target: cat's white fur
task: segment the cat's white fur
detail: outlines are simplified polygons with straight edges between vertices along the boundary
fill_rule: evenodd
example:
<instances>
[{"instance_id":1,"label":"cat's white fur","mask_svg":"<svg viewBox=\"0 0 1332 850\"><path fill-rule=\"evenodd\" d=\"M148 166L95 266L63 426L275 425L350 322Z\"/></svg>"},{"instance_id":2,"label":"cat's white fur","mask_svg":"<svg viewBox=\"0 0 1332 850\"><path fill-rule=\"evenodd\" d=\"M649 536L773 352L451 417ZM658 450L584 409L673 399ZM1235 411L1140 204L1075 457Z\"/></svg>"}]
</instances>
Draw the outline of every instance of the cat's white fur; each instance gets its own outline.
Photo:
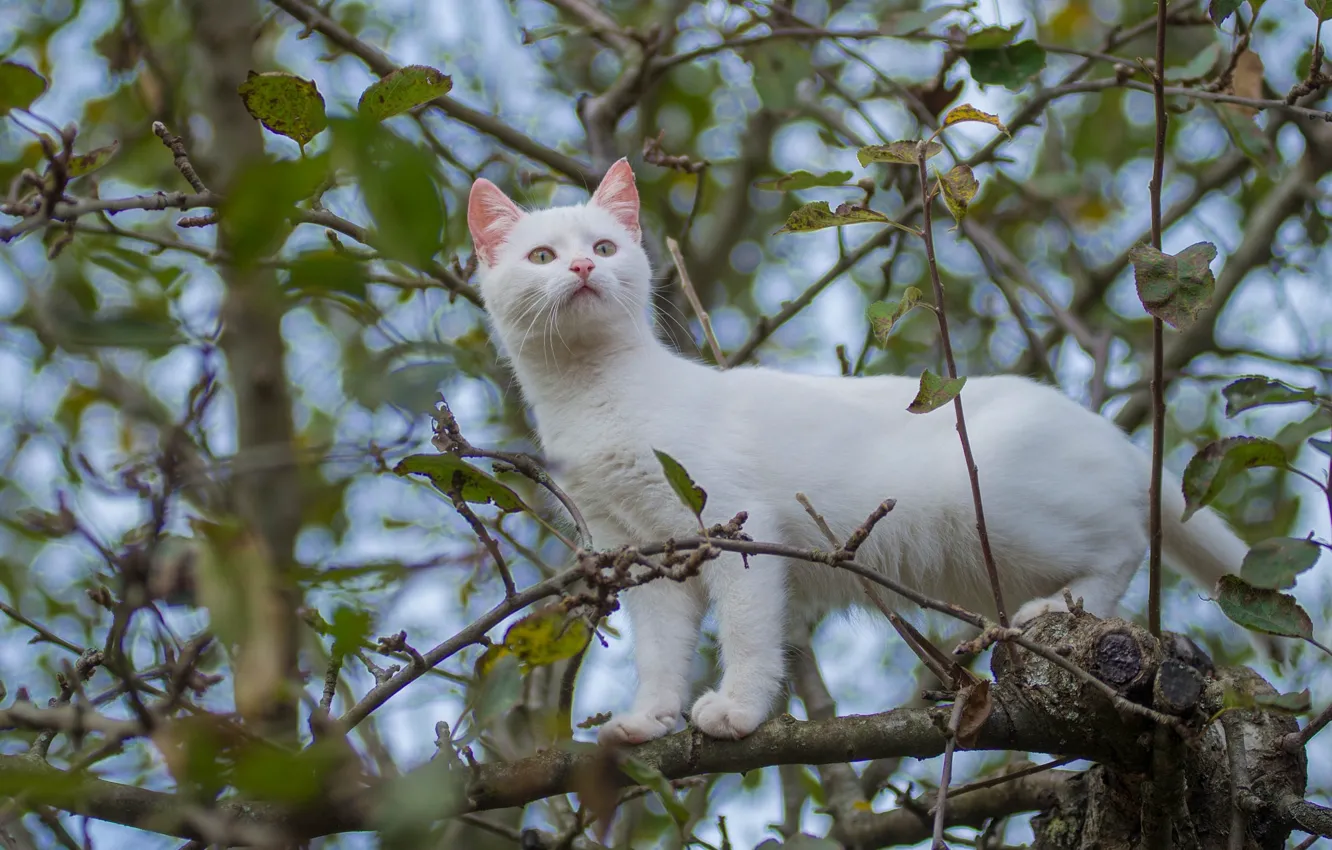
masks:
<instances>
[{"instance_id":1,"label":"cat's white fur","mask_svg":"<svg viewBox=\"0 0 1332 850\"><path fill-rule=\"evenodd\" d=\"M638 198L631 169L623 159L613 167L587 205L522 212L491 182L478 179L469 198L469 222L478 255L481 294L535 419L540 441L556 478L583 511L598 549L697 533L697 523L666 482L653 448L672 454L707 492L706 523L724 522L743 509L753 539L824 548L826 540L793 496L803 491L842 540L886 497L898 502L860 549L856 559L928 595L992 614L993 605L979 546L972 496L950 406L922 416L906 412L919 384L909 377L815 377L749 366L724 371L678 356L655 339L648 317L651 269L639 242ZM1007 604L1019 623L1064 606L1065 586L1093 613L1111 616L1147 549L1149 459L1113 424L1045 385L1015 376L969 378L963 394L991 540ZM661 579L625 593L639 681L634 704L601 727L600 740L633 744L666 735L682 720L701 617L710 602L717 615L723 671L720 685L695 701L688 716L703 733L719 738L744 738L765 719L783 687L783 645L788 618L864 602L862 586L847 573L808 563L725 554L687 584ZM1237 570L1247 549L1217 514L1205 509L1183 525L1179 483L1168 477L1163 500L1165 555L1210 590L1221 575ZM554 252L555 261L539 266L528 257L539 246ZM569 266L577 260L594 262L586 284ZM614 242L616 253L603 257L593 249L602 239Z\"/></svg>"}]
</instances>

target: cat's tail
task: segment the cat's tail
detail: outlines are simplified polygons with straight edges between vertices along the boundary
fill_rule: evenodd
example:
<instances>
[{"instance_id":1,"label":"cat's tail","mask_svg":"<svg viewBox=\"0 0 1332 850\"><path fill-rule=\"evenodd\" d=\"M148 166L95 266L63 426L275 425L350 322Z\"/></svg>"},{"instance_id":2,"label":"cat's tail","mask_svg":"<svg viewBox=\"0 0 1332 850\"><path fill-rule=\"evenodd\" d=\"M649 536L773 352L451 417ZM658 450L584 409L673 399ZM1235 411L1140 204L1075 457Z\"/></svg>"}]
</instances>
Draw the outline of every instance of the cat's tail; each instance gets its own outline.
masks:
<instances>
[{"instance_id":1,"label":"cat's tail","mask_svg":"<svg viewBox=\"0 0 1332 850\"><path fill-rule=\"evenodd\" d=\"M1162 491L1163 556L1171 565L1193 577L1202 591L1210 596L1215 594L1217 584L1222 576L1238 574L1248 548L1219 513L1205 506L1186 521L1182 520L1185 508L1181 482L1174 476L1165 474ZM1256 632L1248 632L1250 639L1261 656L1272 663L1284 660L1284 648L1280 638Z\"/></svg>"}]
</instances>

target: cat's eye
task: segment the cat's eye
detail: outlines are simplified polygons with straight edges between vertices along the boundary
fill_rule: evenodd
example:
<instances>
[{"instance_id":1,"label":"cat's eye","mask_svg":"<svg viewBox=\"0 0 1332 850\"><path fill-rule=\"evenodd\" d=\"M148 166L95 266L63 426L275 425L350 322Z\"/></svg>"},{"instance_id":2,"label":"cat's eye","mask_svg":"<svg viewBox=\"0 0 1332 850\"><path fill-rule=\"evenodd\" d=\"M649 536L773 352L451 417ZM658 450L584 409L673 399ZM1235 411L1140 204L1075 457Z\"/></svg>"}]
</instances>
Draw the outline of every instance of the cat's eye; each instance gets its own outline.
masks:
<instances>
[{"instance_id":1,"label":"cat's eye","mask_svg":"<svg viewBox=\"0 0 1332 850\"><path fill-rule=\"evenodd\" d=\"M615 254L617 250L616 246L611 240L601 240L594 245L594 252L601 256L610 256Z\"/></svg>"},{"instance_id":2,"label":"cat's eye","mask_svg":"<svg viewBox=\"0 0 1332 850\"><path fill-rule=\"evenodd\" d=\"M529 261L535 264L544 265L553 262L556 256L554 250L548 247L543 246L532 250L528 255Z\"/></svg>"}]
</instances>

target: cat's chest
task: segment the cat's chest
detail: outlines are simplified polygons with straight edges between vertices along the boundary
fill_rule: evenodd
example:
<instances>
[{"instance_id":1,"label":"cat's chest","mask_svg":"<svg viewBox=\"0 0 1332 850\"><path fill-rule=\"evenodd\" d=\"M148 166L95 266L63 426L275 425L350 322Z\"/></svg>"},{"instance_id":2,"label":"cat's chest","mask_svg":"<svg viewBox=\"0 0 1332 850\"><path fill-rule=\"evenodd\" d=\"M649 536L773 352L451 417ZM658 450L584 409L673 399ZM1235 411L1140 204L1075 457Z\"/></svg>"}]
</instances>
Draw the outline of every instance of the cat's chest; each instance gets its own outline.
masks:
<instances>
[{"instance_id":1,"label":"cat's chest","mask_svg":"<svg viewBox=\"0 0 1332 850\"><path fill-rule=\"evenodd\" d=\"M617 416L607 412L603 415L567 417L538 429L544 452L553 476L578 504L600 507L624 504L639 498L645 486L661 475L660 466L652 452L651 426L632 417Z\"/></svg>"}]
</instances>

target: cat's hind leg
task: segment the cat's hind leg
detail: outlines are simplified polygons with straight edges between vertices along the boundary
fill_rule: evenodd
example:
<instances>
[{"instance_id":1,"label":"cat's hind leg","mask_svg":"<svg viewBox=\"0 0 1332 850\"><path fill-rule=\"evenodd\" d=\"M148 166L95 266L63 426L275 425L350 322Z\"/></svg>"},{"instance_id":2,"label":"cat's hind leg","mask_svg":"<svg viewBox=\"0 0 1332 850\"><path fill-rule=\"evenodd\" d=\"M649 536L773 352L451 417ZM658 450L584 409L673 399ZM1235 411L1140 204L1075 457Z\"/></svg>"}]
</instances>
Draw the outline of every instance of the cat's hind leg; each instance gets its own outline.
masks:
<instances>
[{"instance_id":1,"label":"cat's hind leg","mask_svg":"<svg viewBox=\"0 0 1332 850\"><path fill-rule=\"evenodd\" d=\"M1104 565L1096 572L1076 578L1066 586L1073 600L1081 599L1084 610L1099 617L1111 617L1116 615L1119 603L1142 560L1141 555L1136 555L1130 560L1108 570ZM1033 599L1020 606L1012 618L1013 624L1020 627L1046 613L1069 611L1062 591L1050 596Z\"/></svg>"}]
</instances>

